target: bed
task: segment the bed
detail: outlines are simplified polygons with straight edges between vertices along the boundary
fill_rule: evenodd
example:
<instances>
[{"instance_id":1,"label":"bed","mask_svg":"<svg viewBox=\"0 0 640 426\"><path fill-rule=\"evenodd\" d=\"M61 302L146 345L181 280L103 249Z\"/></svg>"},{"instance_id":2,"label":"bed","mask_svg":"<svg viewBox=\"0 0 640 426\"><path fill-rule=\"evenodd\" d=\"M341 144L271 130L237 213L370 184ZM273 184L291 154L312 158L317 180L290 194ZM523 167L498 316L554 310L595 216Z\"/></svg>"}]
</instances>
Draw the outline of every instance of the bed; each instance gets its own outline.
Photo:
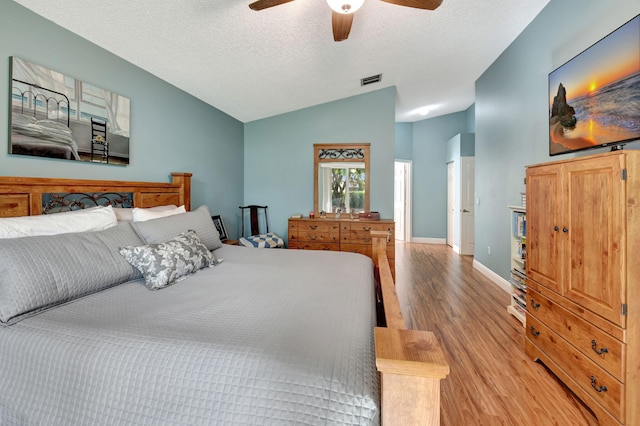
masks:
<instances>
[{"instance_id":1,"label":"bed","mask_svg":"<svg viewBox=\"0 0 640 426\"><path fill-rule=\"evenodd\" d=\"M13 79L12 93L14 98L19 97L19 105L13 105L11 120L11 154L17 154L67 159L79 161L78 146L69 126L70 120L68 111L70 106L68 97L62 93L20 80ZM22 87L27 87L23 91Z\"/></svg>"},{"instance_id":2,"label":"bed","mask_svg":"<svg viewBox=\"0 0 640 426\"><path fill-rule=\"evenodd\" d=\"M29 261L14 253L33 253L39 270L29 280L37 280L50 271L75 276L78 259L89 276L64 289L71 294L77 284L87 293L69 297L60 303L29 310L12 319L0 307L0 318L11 325L0 325L0 386L11 391L0 393L0 424L177 424L439 424L439 381L448 375L448 365L432 333L406 329L384 255L385 235L374 236L380 255L374 268L369 258L357 254L290 250L263 250L218 244L204 229L202 206L185 214L146 222L131 233L132 224L124 221L104 231L5 240L0 268L14 268L16 263ZM0 217L40 215L44 194L68 192L90 194L97 192L130 193L135 207L149 207L170 204L190 206L190 173L174 173L171 183L158 183L0 177ZM132 246L151 237L164 241L160 235L186 222L201 236L212 256L223 262L201 270L157 292L146 289L147 280L114 253L114 246ZM84 290L84 281L109 280L119 270L118 283L90 291ZM385 324L376 324L376 281L382 290ZM82 238L113 239L107 254L102 248L96 253Z\"/></svg>"}]
</instances>

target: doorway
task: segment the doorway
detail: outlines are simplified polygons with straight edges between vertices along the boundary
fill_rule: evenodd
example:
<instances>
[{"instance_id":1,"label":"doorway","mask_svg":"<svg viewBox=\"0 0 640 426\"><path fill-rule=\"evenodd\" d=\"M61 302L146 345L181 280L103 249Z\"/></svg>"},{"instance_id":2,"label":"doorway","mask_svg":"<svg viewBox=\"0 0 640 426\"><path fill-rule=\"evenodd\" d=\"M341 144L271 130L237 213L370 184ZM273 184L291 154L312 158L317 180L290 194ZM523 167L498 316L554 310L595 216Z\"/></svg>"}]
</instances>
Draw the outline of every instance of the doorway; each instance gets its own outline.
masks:
<instances>
[{"instance_id":1,"label":"doorway","mask_svg":"<svg viewBox=\"0 0 640 426\"><path fill-rule=\"evenodd\" d=\"M460 157L454 161L447 163L447 244L453 248L454 252L465 255L473 255L474 251L474 198L475 176L475 157Z\"/></svg>"},{"instance_id":2,"label":"doorway","mask_svg":"<svg viewBox=\"0 0 640 426\"><path fill-rule=\"evenodd\" d=\"M412 221L411 212L411 170L412 162L407 160L396 160L394 164L394 210L395 232L396 240L411 242L411 225Z\"/></svg>"},{"instance_id":3,"label":"doorway","mask_svg":"<svg viewBox=\"0 0 640 426\"><path fill-rule=\"evenodd\" d=\"M450 161L447 165L447 231L446 244L453 248L455 246L454 235L455 213L455 196L456 192L455 183L455 163Z\"/></svg>"}]
</instances>

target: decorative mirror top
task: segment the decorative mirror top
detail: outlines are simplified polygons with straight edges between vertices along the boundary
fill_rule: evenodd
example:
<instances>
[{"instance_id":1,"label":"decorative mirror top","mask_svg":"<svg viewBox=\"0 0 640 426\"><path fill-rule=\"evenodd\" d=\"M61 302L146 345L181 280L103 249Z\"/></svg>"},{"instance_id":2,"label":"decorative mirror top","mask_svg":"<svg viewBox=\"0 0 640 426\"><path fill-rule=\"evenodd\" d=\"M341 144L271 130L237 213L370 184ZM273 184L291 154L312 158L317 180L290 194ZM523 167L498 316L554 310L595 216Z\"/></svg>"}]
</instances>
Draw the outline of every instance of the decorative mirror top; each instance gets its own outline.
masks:
<instances>
[{"instance_id":1,"label":"decorative mirror top","mask_svg":"<svg viewBox=\"0 0 640 426\"><path fill-rule=\"evenodd\" d=\"M324 160L328 159L332 160L341 159L364 159L367 154L364 148L326 148L324 149L319 149L318 156L319 159Z\"/></svg>"}]
</instances>

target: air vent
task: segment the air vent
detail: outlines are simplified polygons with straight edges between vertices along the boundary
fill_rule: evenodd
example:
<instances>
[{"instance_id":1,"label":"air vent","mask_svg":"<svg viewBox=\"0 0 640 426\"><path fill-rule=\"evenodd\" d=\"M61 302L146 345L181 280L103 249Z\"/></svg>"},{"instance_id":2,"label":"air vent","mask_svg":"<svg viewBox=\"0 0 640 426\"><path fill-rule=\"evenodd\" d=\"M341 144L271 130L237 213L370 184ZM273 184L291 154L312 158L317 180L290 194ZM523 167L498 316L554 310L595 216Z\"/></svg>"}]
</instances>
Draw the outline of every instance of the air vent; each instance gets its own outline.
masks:
<instances>
[{"instance_id":1,"label":"air vent","mask_svg":"<svg viewBox=\"0 0 640 426\"><path fill-rule=\"evenodd\" d=\"M361 86L365 86L370 84L377 83L381 81L382 74L377 74L379 75L375 75L367 77L361 79Z\"/></svg>"}]
</instances>

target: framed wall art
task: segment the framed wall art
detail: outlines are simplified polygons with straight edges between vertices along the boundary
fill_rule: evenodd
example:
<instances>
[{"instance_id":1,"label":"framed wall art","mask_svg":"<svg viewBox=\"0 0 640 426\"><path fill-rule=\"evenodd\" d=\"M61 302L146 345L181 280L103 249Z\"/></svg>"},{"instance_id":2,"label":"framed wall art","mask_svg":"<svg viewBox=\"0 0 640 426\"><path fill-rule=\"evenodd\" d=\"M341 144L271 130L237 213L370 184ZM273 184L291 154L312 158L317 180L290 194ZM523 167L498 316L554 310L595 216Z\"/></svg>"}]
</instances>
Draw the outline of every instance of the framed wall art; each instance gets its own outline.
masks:
<instances>
[{"instance_id":1,"label":"framed wall art","mask_svg":"<svg viewBox=\"0 0 640 426\"><path fill-rule=\"evenodd\" d=\"M213 222L220 235L220 241L224 241L228 239L228 234L223 221L220 215L213 215L212 218Z\"/></svg>"},{"instance_id":2,"label":"framed wall art","mask_svg":"<svg viewBox=\"0 0 640 426\"><path fill-rule=\"evenodd\" d=\"M52 158L95 163L129 165L130 123L130 102L128 98L59 72L12 56L11 61L10 131L9 154Z\"/></svg>"}]
</instances>

